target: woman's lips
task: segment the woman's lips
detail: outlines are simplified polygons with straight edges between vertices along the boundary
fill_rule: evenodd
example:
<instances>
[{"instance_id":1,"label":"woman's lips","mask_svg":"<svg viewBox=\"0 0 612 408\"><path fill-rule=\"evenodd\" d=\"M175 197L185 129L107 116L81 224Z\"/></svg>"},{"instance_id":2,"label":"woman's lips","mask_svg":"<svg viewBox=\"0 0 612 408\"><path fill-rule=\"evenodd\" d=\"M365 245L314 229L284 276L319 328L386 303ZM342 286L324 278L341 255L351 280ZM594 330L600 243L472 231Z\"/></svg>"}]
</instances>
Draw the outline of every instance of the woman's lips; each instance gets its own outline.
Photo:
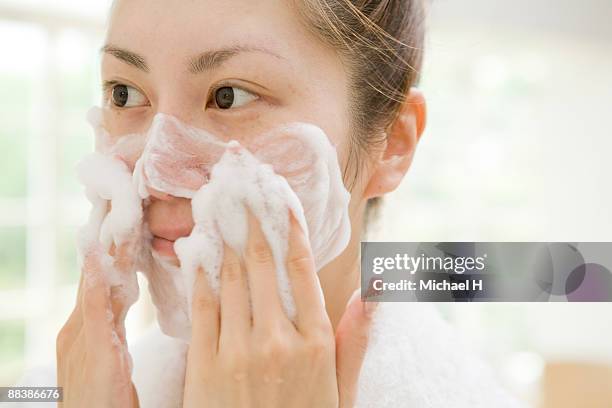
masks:
<instances>
[{"instance_id":1,"label":"woman's lips","mask_svg":"<svg viewBox=\"0 0 612 408\"><path fill-rule=\"evenodd\" d=\"M154 235L151 244L153 249L161 255L166 256L172 257L176 257L176 253L174 250L174 241L170 240L160 237Z\"/></svg>"},{"instance_id":2,"label":"woman's lips","mask_svg":"<svg viewBox=\"0 0 612 408\"><path fill-rule=\"evenodd\" d=\"M194 225L191 208L190 201L191 200L169 196L161 196L159 192L154 191L149 204L145 210L145 220L153 237L151 244L154 251L160 255L176 259L176 254L174 250L174 242L179 238L188 236L191 232Z\"/></svg>"},{"instance_id":3,"label":"woman's lips","mask_svg":"<svg viewBox=\"0 0 612 408\"><path fill-rule=\"evenodd\" d=\"M161 255L172 257L176 257L176 253L174 250L174 244L177 239L188 236L192 230L185 228L168 227L166 228L152 228L150 232L154 235L151 244L153 249Z\"/></svg>"}]
</instances>

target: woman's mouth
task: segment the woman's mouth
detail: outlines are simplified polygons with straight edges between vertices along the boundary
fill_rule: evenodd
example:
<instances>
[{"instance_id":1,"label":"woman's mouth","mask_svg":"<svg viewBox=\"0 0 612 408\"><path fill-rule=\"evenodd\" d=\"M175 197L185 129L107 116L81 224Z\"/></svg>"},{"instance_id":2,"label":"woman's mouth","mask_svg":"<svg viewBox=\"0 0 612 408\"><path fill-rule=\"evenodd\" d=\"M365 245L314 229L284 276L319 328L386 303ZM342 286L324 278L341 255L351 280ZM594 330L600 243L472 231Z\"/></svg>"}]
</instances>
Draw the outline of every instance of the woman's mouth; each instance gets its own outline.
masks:
<instances>
[{"instance_id":1,"label":"woman's mouth","mask_svg":"<svg viewBox=\"0 0 612 408\"><path fill-rule=\"evenodd\" d=\"M177 239L188 236L191 231L191 229L169 226L167 227L159 227L151 230L153 237L151 245L153 249L160 255L170 257L176 257L176 253L174 249L174 244Z\"/></svg>"},{"instance_id":2,"label":"woman's mouth","mask_svg":"<svg viewBox=\"0 0 612 408\"><path fill-rule=\"evenodd\" d=\"M172 257L176 257L176 254L174 250L174 241L168 240L164 238L153 235L152 248L158 253L163 256Z\"/></svg>"}]
</instances>

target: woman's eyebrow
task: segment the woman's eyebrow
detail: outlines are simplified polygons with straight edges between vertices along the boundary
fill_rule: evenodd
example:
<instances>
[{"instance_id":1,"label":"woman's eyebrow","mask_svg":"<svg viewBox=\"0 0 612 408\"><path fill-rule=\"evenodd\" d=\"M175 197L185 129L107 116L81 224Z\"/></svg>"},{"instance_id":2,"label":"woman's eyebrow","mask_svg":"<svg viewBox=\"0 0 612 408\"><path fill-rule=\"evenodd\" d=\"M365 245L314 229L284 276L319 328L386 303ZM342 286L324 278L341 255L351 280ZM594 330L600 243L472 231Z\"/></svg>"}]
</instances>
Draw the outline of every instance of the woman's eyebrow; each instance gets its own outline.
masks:
<instances>
[{"instance_id":1,"label":"woman's eyebrow","mask_svg":"<svg viewBox=\"0 0 612 408\"><path fill-rule=\"evenodd\" d=\"M253 46L237 45L203 52L187 60L190 73L197 74L217 68L229 59L241 53L254 52L260 52L268 54L277 58L282 59L278 54L266 48ZM145 72L149 72L150 70L145 58L135 52L110 44L106 44L101 48L101 52L109 54L124 62Z\"/></svg>"},{"instance_id":2,"label":"woman's eyebrow","mask_svg":"<svg viewBox=\"0 0 612 408\"><path fill-rule=\"evenodd\" d=\"M239 45L203 52L188 60L189 72L196 74L211 70L217 68L229 59L241 53L252 52L260 52L268 54L277 58L282 58L277 54L270 50L262 47L246 46L242 45Z\"/></svg>"},{"instance_id":3,"label":"woman's eyebrow","mask_svg":"<svg viewBox=\"0 0 612 408\"><path fill-rule=\"evenodd\" d=\"M110 54L126 63L135 67L145 72L149 72L149 68L146 62L145 58L134 52L115 46L110 44L106 44L101 48L101 52Z\"/></svg>"}]
</instances>

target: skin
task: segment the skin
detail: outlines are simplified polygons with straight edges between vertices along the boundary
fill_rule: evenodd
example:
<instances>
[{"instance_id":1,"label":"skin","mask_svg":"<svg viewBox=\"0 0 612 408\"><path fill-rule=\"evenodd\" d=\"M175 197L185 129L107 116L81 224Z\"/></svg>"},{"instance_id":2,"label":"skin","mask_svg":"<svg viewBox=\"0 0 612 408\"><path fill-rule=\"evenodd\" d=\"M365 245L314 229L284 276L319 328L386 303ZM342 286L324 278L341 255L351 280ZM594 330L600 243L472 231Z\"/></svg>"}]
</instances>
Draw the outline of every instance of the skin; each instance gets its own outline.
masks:
<instances>
[{"instance_id":1,"label":"skin","mask_svg":"<svg viewBox=\"0 0 612 408\"><path fill-rule=\"evenodd\" d=\"M341 165L345 165L351 136L349 105L350 83L345 64L336 52L307 31L289 2L270 0L254 2L243 0L185 2L181 0L129 0L114 3L102 61L102 80L106 84L104 122L112 137L146 130L157 112L165 112L213 133L246 139L287 122L310 122L322 128L336 147ZM422 94L411 89L394 122L386 130L386 145L364 157L357 184L351 192L350 213L353 234L346 250L318 273L325 298L325 309L317 299L316 274L309 244L296 223L292 224L287 267L298 311L297 324L292 324L283 314L275 287L274 268L269 247L255 219L250 219L248 247L242 262L227 247L221 274L221 294L218 300L212 293L202 272L196 280L193 305L193 337L188 356L183 406L231 407L236 406L297 407L349 407L354 404L359 373L366 347L374 305L350 296L359 286L359 245L366 201L395 189L406 174L425 125L426 110ZM83 275L75 310L58 336L58 381L65 391L65 406L137 406L138 402L126 365L127 348L124 335L114 344L112 333L124 333L123 321L105 319L107 311L122 307L98 276L102 269L100 249L94 248L84 256ZM189 234L193 225L189 201L152 190L152 202L145 210L145 219L154 235L153 248L163 255L173 257L173 240ZM224 110L214 105L214 92L220 85L245 90L244 104ZM118 108L112 105L112 87L118 83L130 86L131 107ZM110 250L115 268L121 268L132 257L128 246ZM191 64L199 56L207 68L194 73ZM211 62L212 51L225 50L216 56L217 64ZM247 303L251 296L252 312Z\"/></svg>"}]
</instances>

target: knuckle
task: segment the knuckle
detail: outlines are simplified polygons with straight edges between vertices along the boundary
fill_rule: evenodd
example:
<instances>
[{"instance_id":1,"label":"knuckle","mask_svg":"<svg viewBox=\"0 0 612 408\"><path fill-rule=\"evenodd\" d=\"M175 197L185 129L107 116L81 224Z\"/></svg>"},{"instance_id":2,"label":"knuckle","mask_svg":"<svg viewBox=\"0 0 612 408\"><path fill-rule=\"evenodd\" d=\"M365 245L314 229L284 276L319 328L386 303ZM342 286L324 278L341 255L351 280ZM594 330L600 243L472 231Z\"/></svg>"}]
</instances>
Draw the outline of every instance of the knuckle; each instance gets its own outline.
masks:
<instances>
[{"instance_id":1,"label":"knuckle","mask_svg":"<svg viewBox=\"0 0 612 408\"><path fill-rule=\"evenodd\" d=\"M63 354L63 352L67 350L67 347L69 342L71 338L71 334L65 326L60 329L56 338L56 349L58 356L62 354Z\"/></svg>"},{"instance_id":2,"label":"knuckle","mask_svg":"<svg viewBox=\"0 0 612 408\"><path fill-rule=\"evenodd\" d=\"M312 339L315 341L331 341L334 337L334 332L333 328L328 318L319 322L313 324L309 329L309 334L308 338Z\"/></svg>"},{"instance_id":3,"label":"knuckle","mask_svg":"<svg viewBox=\"0 0 612 408\"><path fill-rule=\"evenodd\" d=\"M242 274L242 268L238 260L231 260L226 262L223 266L222 271L222 276L225 281L231 283L241 280Z\"/></svg>"},{"instance_id":4,"label":"knuckle","mask_svg":"<svg viewBox=\"0 0 612 408\"><path fill-rule=\"evenodd\" d=\"M268 362L280 362L285 361L289 358L291 351L289 346L286 341L279 336L272 336L266 341L262 344L260 352L260 358Z\"/></svg>"},{"instance_id":5,"label":"knuckle","mask_svg":"<svg viewBox=\"0 0 612 408\"><path fill-rule=\"evenodd\" d=\"M269 263L273 261L271 251L266 241L257 241L253 242L248 246L247 251L249 257L254 261L258 263L265 264Z\"/></svg>"},{"instance_id":6,"label":"knuckle","mask_svg":"<svg viewBox=\"0 0 612 408\"><path fill-rule=\"evenodd\" d=\"M77 337L78 337L79 332L82 324L78 322L77 315L79 313L78 309L75 309L60 329L57 334L56 339L56 352L65 352L69 350Z\"/></svg>"},{"instance_id":7,"label":"knuckle","mask_svg":"<svg viewBox=\"0 0 612 408\"><path fill-rule=\"evenodd\" d=\"M314 265L312 259L309 254L297 254L289 258L288 263L288 267L290 271L297 275L306 275L312 273L314 269Z\"/></svg>"},{"instance_id":8,"label":"knuckle","mask_svg":"<svg viewBox=\"0 0 612 408\"><path fill-rule=\"evenodd\" d=\"M226 353L222 360L222 366L225 373L235 378L243 376L248 370L248 366L249 362L248 354L243 350L234 348L230 353Z\"/></svg>"},{"instance_id":9,"label":"knuckle","mask_svg":"<svg viewBox=\"0 0 612 408\"><path fill-rule=\"evenodd\" d=\"M333 347L334 344L327 335L314 335L309 338L307 342L307 353L310 359L319 361L325 358L331 354L334 348Z\"/></svg>"},{"instance_id":10,"label":"knuckle","mask_svg":"<svg viewBox=\"0 0 612 408\"><path fill-rule=\"evenodd\" d=\"M195 311L200 312L209 312L216 311L217 305L216 299L209 295L204 295L200 294L194 296L192 306Z\"/></svg>"}]
</instances>

